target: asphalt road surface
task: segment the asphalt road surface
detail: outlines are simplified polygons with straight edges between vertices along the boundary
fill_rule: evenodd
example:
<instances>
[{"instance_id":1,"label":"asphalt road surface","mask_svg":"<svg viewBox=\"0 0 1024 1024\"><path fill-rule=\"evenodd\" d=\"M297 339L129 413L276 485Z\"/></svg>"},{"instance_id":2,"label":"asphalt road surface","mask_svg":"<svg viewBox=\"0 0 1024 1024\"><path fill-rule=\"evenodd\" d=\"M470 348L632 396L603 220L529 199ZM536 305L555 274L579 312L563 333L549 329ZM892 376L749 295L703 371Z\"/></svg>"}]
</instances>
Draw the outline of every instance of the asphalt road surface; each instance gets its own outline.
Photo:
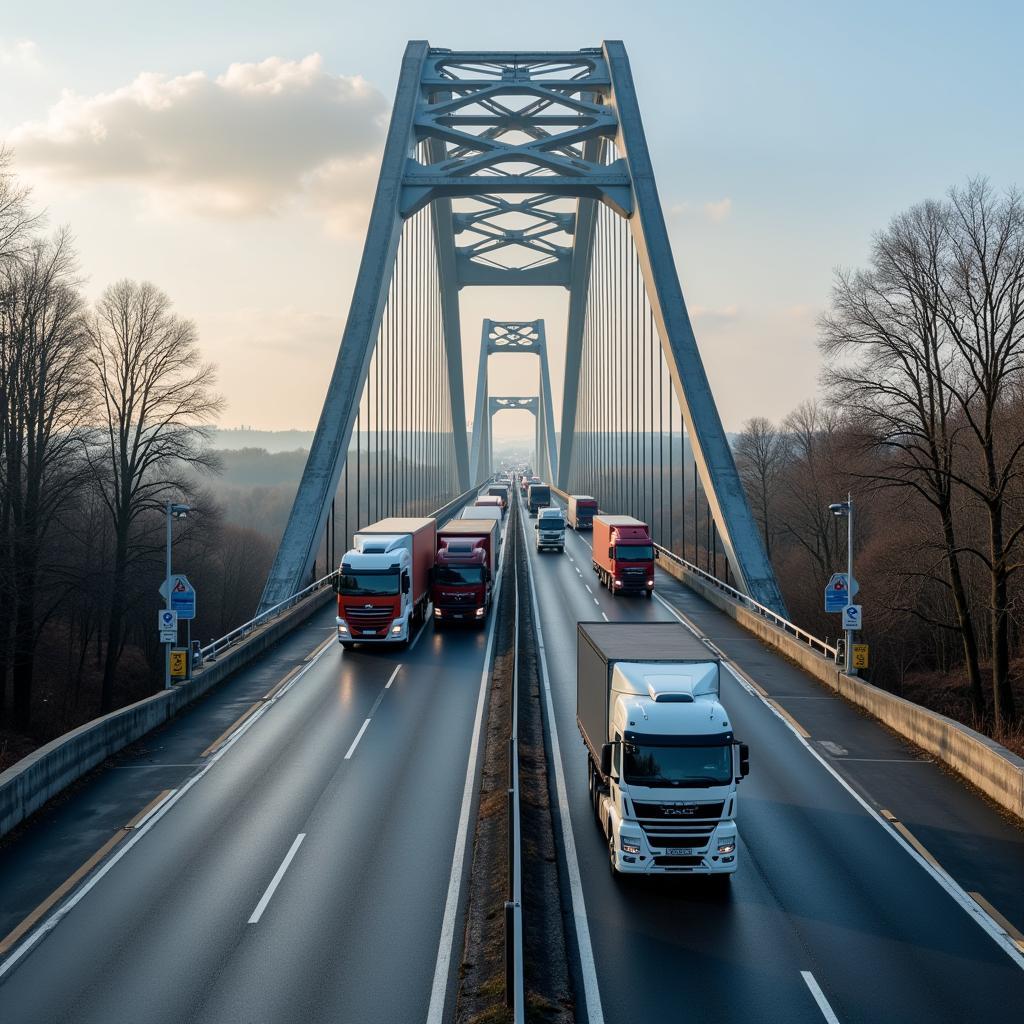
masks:
<instances>
[{"instance_id":1,"label":"asphalt road surface","mask_svg":"<svg viewBox=\"0 0 1024 1024\"><path fill-rule=\"evenodd\" d=\"M659 570L656 599L615 597L600 586L591 566L590 535L567 532L566 554L530 553L543 637L573 851L562 843L564 885L583 933L577 951L577 989L590 995L589 1020L615 1022L653 1021L908 1022L1002 1021L1024 1014L1024 955L984 917L955 881L944 881L943 869L966 875L962 888L977 888L1007 916L1020 915L1024 849L1021 832L955 779L754 640L732 621ZM784 714L777 712L747 683L724 671L722 696L739 738L751 746L751 774L739 786L740 867L724 894L692 878L612 879L606 845L589 806L584 749L575 720L575 641L577 620L643 621L672 619L674 608L770 695ZM914 837L941 866L938 871L876 815L883 808L912 825Z\"/></svg>"}]
</instances>

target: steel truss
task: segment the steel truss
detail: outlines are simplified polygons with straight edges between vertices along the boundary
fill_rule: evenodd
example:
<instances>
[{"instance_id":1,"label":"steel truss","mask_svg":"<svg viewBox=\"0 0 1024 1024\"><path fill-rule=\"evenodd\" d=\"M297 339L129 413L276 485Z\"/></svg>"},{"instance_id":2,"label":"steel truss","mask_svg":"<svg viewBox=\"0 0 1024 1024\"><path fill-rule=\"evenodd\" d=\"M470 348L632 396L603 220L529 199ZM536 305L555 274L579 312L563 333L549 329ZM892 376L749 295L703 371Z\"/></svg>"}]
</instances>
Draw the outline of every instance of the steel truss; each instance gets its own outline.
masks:
<instances>
[{"instance_id":1,"label":"steel truss","mask_svg":"<svg viewBox=\"0 0 1024 1024\"><path fill-rule=\"evenodd\" d=\"M483 320L477 382L470 464L475 483L480 483L493 473L493 438L491 423L494 412L509 408L522 408L532 412L536 419L534 468L546 480L552 481L556 478L557 456L548 354L544 321L514 322ZM527 399L491 398L488 365L489 354L522 353L539 356L540 365L538 396ZM526 404L507 404L513 401Z\"/></svg>"},{"instance_id":2,"label":"steel truss","mask_svg":"<svg viewBox=\"0 0 1024 1024\"><path fill-rule=\"evenodd\" d=\"M695 463L725 552L740 588L767 606L783 611L781 596L747 503L698 351L673 260L625 48L618 40L598 48L555 52L454 52L416 41L406 47L365 246L339 354L320 421L289 523L263 598L264 607L293 593L308 572L347 450L370 355L377 334L404 221L430 205L435 229L452 411L461 485L479 472L480 445L471 467L465 437L457 290L474 285L552 285L567 288L570 296L560 450L549 466L564 489L570 479L596 212L604 204L627 224L642 271L646 294L694 453Z\"/></svg>"}]
</instances>

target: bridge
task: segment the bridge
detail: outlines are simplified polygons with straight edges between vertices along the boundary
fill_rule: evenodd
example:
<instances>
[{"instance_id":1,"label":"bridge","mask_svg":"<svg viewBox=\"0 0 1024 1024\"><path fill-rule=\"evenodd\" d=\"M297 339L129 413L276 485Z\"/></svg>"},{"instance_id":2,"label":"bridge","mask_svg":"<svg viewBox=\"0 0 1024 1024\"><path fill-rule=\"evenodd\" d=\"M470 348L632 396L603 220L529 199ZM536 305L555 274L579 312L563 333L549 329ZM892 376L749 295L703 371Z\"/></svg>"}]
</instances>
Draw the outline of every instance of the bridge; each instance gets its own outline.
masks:
<instances>
[{"instance_id":1,"label":"bridge","mask_svg":"<svg viewBox=\"0 0 1024 1024\"><path fill-rule=\"evenodd\" d=\"M496 990L505 1006L480 1019L541 1020L539 994L562 993L552 1021L1008 1021L1024 1002L1024 844L1016 823L951 770L952 731L910 744L913 714L836 668L835 649L790 623L719 419L675 266L625 46L611 40L599 47L560 52L462 52L410 42L402 63L361 263L320 420L257 618L203 652L217 686L127 747L128 715L93 728L95 769L10 835L0 851L0 1019L6 1021L275 1021L442 1022L469 1019ZM577 725L577 623L671 624L722 662L721 697L736 737L751 748L751 773L738 787L739 869L725 887L682 876L623 880L609 866L622 854L595 819L595 783ZM590 533L567 530L564 554L537 552L527 511L513 490L494 585L495 604L482 629L444 630L428 615L403 646L339 646L333 588L340 559L361 527L390 516L451 518L488 486L494 473L492 418L508 408L535 415L534 466L563 508L570 494L592 494L603 511L646 522L655 553L653 601L636 601L599 585ZM463 289L554 288L567 302L564 338L523 308L520 319L462 323ZM537 389L511 394L489 371L492 355L536 355ZM472 420L464 396L463 345L480 336ZM694 846L663 853L681 867L694 860L699 828L671 822ZM556 360L564 383L556 408L551 371ZM985 786L977 757L971 782Z\"/></svg>"}]
</instances>

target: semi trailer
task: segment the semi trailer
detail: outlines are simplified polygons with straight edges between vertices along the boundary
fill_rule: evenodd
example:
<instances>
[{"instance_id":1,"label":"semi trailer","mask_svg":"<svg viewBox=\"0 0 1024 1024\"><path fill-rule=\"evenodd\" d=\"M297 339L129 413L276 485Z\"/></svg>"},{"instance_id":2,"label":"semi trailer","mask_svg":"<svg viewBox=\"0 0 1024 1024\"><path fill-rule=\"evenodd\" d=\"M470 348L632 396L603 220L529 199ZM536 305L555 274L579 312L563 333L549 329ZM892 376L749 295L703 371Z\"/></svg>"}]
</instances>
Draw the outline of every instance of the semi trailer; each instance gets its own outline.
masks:
<instances>
[{"instance_id":1,"label":"semi trailer","mask_svg":"<svg viewBox=\"0 0 1024 1024\"><path fill-rule=\"evenodd\" d=\"M593 517L592 565L600 580L616 596L622 593L642 593L650 599L654 588L654 550L647 524L632 517L601 514Z\"/></svg>"},{"instance_id":2,"label":"semi trailer","mask_svg":"<svg viewBox=\"0 0 1024 1024\"><path fill-rule=\"evenodd\" d=\"M409 643L413 627L424 619L429 599L430 571L434 563L436 528L436 519L430 518L393 517L384 519L365 527L354 536L352 549L343 556L335 586L337 597L337 636L342 646L349 650L355 643Z\"/></svg>"},{"instance_id":3,"label":"semi trailer","mask_svg":"<svg viewBox=\"0 0 1024 1024\"><path fill-rule=\"evenodd\" d=\"M593 811L607 843L612 874L677 874L712 875L727 881L738 865L738 784L749 772L749 749L736 739L730 716L720 701L720 660L702 642L674 622L636 623L579 622L577 638L577 721L587 752L588 789Z\"/></svg>"},{"instance_id":4,"label":"semi trailer","mask_svg":"<svg viewBox=\"0 0 1024 1024\"><path fill-rule=\"evenodd\" d=\"M567 523L574 530L587 530L592 529L594 516L598 514L598 503L593 497L586 495L570 495L567 504Z\"/></svg>"},{"instance_id":5,"label":"semi trailer","mask_svg":"<svg viewBox=\"0 0 1024 1024\"><path fill-rule=\"evenodd\" d=\"M493 582L496 577L500 527L495 520L454 520L438 530L435 562L431 577L431 597L436 625L473 622L482 625L486 620L492 603Z\"/></svg>"}]
</instances>

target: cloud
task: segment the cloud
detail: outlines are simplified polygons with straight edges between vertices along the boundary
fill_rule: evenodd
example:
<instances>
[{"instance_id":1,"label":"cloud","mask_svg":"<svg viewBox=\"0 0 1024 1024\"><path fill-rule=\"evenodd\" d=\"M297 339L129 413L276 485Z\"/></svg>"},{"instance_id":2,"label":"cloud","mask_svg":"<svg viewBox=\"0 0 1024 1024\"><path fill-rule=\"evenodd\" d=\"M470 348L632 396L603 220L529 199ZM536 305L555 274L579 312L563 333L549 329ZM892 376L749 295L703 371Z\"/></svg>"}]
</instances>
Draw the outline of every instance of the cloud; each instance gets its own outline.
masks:
<instances>
[{"instance_id":1,"label":"cloud","mask_svg":"<svg viewBox=\"0 0 1024 1024\"><path fill-rule=\"evenodd\" d=\"M42 68L37 44L31 40L25 39L10 42L0 39L0 69L27 72L36 72Z\"/></svg>"},{"instance_id":2,"label":"cloud","mask_svg":"<svg viewBox=\"0 0 1024 1024\"><path fill-rule=\"evenodd\" d=\"M235 63L215 79L200 71L174 77L146 72L115 91L84 96L65 90L44 121L21 124L9 137L20 162L64 183L80 186L106 182L128 183L139 188L155 210L169 216L183 210L207 215L252 216L274 214L295 203L312 205L335 229L351 223L357 207L365 218L379 154L386 124L387 104L382 94L362 77L329 74L317 53L296 61L272 57L257 63Z\"/></svg>"},{"instance_id":3,"label":"cloud","mask_svg":"<svg viewBox=\"0 0 1024 1024\"><path fill-rule=\"evenodd\" d=\"M719 200L706 202L699 204L687 200L671 204L667 210L669 217L676 218L701 218L712 223L720 223L730 216L732 209L732 200L728 196Z\"/></svg>"},{"instance_id":4,"label":"cloud","mask_svg":"<svg viewBox=\"0 0 1024 1024\"><path fill-rule=\"evenodd\" d=\"M694 305L688 308L690 315L695 324L699 324L702 328L716 328L736 321L741 314L736 304L717 307L711 307L699 305Z\"/></svg>"}]
</instances>

